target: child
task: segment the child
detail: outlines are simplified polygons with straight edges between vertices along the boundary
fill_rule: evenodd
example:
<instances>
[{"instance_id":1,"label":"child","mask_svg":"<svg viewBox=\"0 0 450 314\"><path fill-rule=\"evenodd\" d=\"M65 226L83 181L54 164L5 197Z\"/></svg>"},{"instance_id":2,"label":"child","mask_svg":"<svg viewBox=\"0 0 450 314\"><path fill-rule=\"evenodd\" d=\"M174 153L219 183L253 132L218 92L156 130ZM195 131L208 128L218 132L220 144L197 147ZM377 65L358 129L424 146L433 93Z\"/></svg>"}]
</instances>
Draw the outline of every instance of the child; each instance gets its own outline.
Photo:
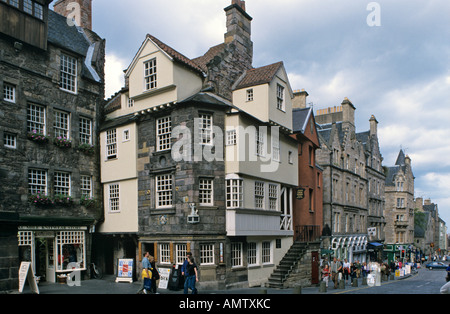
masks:
<instances>
[{"instance_id":1,"label":"child","mask_svg":"<svg viewBox=\"0 0 450 314\"><path fill-rule=\"evenodd\" d=\"M322 271L323 280L326 284L326 287L328 287L328 284L330 272L328 265L329 264L326 264Z\"/></svg>"}]
</instances>

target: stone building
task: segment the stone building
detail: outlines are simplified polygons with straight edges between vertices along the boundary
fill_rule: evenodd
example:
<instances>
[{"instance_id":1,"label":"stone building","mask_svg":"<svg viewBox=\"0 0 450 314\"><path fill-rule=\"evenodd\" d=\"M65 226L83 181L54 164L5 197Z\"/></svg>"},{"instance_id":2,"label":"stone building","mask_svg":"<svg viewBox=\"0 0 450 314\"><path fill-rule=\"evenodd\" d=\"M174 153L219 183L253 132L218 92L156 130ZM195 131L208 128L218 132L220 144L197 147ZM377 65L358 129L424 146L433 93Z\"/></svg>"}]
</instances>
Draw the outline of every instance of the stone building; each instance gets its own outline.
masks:
<instances>
[{"instance_id":1,"label":"stone building","mask_svg":"<svg viewBox=\"0 0 450 314\"><path fill-rule=\"evenodd\" d=\"M251 18L245 10L245 1L233 0L231 5L225 8L227 29L223 43L210 48L203 56L190 59L153 36L148 34L126 71L124 88L107 101L100 136L102 177L105 219L99 229L99 241L107 271L115 274L117 258L135 258L139 263L144 252L148 252L155 257L160 270L178 268L184 261L186 252L192 252L200 268L200 280L202 288L222 288L263 284L293 242L292 215L292 191L297 185L297 166L292 157L297 148L294 140L289 136L292 132L292 92L283 63L279 62L259 68L252 67L253 45L251 38ZM270 170L270 165L275 166L275 171Z\"/></svg>"},{"instance_id":2,"label":"stone building","mask_svg":"<svg viewBox=\"0 0 450 314\"><path fill-rule=\"evenodd\" d=\"M407 253L411 251L414 239L414 210L415 206L414 197L414 176L412 170L410 157L406 156L402 150L400 150L394 167L386 167L386 173L385 196L386 197L385 212L386 226L385 230L386 242L385 251L389 260L394 260L397 258L405 258Z\"/></svg>"},{"instance_id":3,"label":"stone building","mask_svg":"<svg viewBox=\"0 0 450 314\"><path fill-rule=\"evenodd\" d=\"M321 146L317 153L317 162L323 170L323 184L324 248L333 250L336 257L353 261L359 260L360 262L368 260L368 252L374 252L370 258L379 259L380 249L376 250L384 239L384 221L383 217L384 197L384 176L382 168L382 158L378 144L376 119L372 116L370 120L370 131L357 134L355 127L355 107L346 97L340 106L319 110L316 115L316 120ZM368 229L374 230L374 235L369 236Z\"/></svg>"},{"instance_id":4,"label":"stone building","mask_svg":"<svg viewBox=\"0 0 450 314\"><path fill-rule=\"evenodd\" d=\"M101 104L104 97L104 60L105 42L85 24L71 26L67 18L49 9L50 0L18 1L0 1L0 96L0 266L0 290L16 289L18 284L18 268L21 261L31 261L35 274L43 280L55 282L56 276L65 272L68 261L76 260L78 269L85 270L91 258L91 233L102 216L96 201L101 201L101 187L98 178L99 171L97 138ZM55 4L60 7L67 5L68 1L59 1Z\"/></svg>"}]
</instances>

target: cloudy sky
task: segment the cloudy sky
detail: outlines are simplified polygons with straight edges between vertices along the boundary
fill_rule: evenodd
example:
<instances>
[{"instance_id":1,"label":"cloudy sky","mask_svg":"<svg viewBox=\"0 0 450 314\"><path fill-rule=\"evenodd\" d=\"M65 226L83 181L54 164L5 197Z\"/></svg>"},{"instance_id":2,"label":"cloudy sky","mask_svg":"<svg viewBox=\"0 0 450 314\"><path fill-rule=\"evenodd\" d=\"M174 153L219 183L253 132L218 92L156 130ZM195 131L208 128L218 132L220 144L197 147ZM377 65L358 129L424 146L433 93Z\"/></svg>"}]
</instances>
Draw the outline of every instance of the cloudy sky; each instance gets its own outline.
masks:
<instances>
[{"instance_id":1,"label":"cloudy sky","mask_svg":"<svg viewBox=\"0 0 450 314\"><path fill-rule=\"evenodd\" d=\"M411 157L415 180L415 197L429 198L439 206L441 218L450 226L450 1L446 0L320 0L246 0L247 11L252 17L252 39L254 43L254 68L280 61L284 62L293 89L305 89L310 95L308 100L316 110L339 105L346 96L356 107L357 132L369 130L369 118L373 113L379 122L379 138L385 166L393 166L401 148ZM128 66L147 34L151 34L188 57L195 58L205 53L209 47L222 43L226 30L224 9L232 0L93 0L93 29L107 40L107 98L123 86L123 70Z\"/></svg>"}]
</instances>

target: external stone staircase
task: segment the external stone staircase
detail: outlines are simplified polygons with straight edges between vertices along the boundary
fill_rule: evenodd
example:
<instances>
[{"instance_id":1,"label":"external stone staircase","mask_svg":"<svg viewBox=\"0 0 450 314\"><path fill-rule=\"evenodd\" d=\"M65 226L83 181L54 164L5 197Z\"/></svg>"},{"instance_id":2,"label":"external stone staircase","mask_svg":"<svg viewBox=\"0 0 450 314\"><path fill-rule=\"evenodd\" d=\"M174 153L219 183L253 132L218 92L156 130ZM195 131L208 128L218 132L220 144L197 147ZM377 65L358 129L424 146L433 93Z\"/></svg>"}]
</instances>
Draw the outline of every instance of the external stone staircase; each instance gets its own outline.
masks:
<instances>
[{"instance_id":1,"label":"external stone staircase","mask_svg":"<svg viewBox=\"0 0 450 314\"><path fill-rule=\"evenodd\" d=\"M284 283L288 278L291 273L298 264L307 251L307 243L299 242L294 242L294 243L282 259L279 264L271 275L268 280L268 288L284 288Z\"/></svg>"}]
</instances>

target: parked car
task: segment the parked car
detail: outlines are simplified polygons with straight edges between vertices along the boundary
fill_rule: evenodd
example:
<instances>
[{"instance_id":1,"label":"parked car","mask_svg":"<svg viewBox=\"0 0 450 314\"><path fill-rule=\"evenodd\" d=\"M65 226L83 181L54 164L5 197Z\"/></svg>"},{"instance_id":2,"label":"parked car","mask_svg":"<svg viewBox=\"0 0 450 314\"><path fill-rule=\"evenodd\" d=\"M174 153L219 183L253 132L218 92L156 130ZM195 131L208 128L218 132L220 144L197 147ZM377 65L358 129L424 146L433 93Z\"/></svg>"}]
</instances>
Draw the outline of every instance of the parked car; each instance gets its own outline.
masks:
<instances>
[{"instance_id":1,"label":"parked car","mask_svg":"<svg viewBox=\"0 0 450 314\"><path fill-rule=\"evenodd\" d=\"M425 267L431 270L434 269L447 269L449 266L441 262L433 262L426 264Z\"/></svg>"}]
</instances>

